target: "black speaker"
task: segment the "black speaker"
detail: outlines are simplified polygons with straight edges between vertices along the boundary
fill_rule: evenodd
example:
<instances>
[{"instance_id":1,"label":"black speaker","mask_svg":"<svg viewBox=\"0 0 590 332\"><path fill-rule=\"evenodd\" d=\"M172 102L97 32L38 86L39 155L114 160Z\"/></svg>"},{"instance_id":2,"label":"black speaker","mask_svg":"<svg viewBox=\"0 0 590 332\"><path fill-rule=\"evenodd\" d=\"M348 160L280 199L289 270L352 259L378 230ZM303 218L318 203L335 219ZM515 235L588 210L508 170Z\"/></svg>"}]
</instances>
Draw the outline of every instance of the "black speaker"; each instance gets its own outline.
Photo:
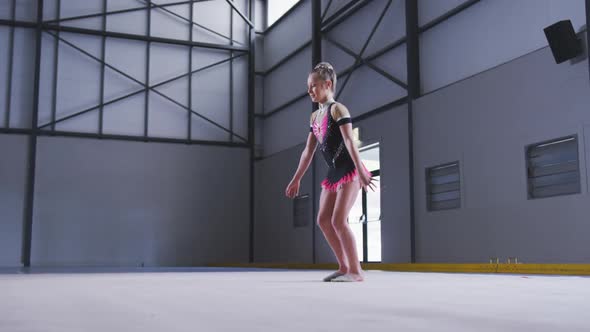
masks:
<instances>
[{"instance_id":1,"label":"black speaker","mask_svg":"<svg viewBox=\"0 0 590 332\"><path fill-rule=\"evenodd\" d=\"M555 60L558 64L570 59L577 57L578 55L582 53L582 45L581 40L577 38L572 24L570 20L563 20L545 28L544 31Z\"/></svg>"}]
</instances>

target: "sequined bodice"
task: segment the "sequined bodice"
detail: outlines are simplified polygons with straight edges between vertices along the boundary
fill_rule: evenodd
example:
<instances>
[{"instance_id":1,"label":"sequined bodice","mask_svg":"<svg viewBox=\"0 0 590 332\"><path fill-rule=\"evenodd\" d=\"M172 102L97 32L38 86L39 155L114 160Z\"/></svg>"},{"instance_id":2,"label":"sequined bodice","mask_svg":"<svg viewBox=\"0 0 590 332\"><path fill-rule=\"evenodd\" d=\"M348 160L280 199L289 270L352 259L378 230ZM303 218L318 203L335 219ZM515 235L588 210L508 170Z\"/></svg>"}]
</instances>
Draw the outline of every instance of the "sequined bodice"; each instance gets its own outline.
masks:
<instances>
[{"instance_id":1,"label":"sequined bodice","mask_svg":"<svg viewBox=\"0 0 590 332\"><path fill-rule=\"evenodd\" d=\"M332 117L330 110L332 106L335 102L334 101L326 103L323 118L319 124L314 119L313 126L313 132L318 141L318 146L329 168L333 168L354 165L343 140L342 134L339 127Z\"/></svg>"}]
</instances>

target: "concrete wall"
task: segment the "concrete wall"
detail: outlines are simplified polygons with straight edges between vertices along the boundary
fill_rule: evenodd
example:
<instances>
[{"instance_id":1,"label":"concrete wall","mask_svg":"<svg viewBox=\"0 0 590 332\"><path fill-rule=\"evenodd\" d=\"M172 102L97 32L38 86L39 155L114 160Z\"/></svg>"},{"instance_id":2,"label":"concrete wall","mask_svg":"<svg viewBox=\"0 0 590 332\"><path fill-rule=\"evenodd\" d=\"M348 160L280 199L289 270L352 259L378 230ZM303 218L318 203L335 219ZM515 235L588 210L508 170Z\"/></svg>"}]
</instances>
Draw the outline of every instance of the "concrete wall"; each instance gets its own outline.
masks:
<instances>
[{"instance_id":1,"label":"concrete wall","mask_svg":"<svg viewBox=\"0 0 590 332\"><path fill-rule=\"evenodd\" d=\"M216 262L244 262L248 260L249 244L249 151L245 148L84 139L68 137L41 137L38 141L32 249L32 266L141 266L188 266ZM146 97L144 84L153 85L229 58L232 52L196 47L192 48L192 67L189 67L190 47L152 42L149 46L149 63L146 42L107 37L105 45L105 61L110 67L105 68L104 113L103 134L143 136L147 101L148 137L188 139L188 101L191 94L193 111L233 131L234 136L193 113L191 140L238 141L248 133L247 83L247 56L193 74L192 92L188 88L188 75L158 87ZM82 34L61 32L59 36L65 40L57 43L49 32L42 35L39 104L39 127L51 122L54 102L56 119L62 119L100 104L101 63L91 57L102 58L102 37ZM174 14L189 19L191 7L186 4L151 10L150 36L188 41L192 29L193 41L230 45L230 35L234 45L248 47L248 24L224 1L204 1L193 3L194 27ZM2 25L0 32L0 124L1 129L31 129L35 62L35 30L30 28L14 28L13 72L9 77L8 63L12 28ZM0 266L20 266L28 149L27 136L2 134L0 139L3 155L0 170ZM148 29L147 10L141 10L107 16L106 27L107 31L145 35ZM99 112L95 110L57 123L54 129L75 133L99 133ZM102 9L102 1L61 0L60 18L99 13ZM16 20L36 21L36 0L18 0L16 11ZM103 17L62 21L65 26L102 30ZM108 1L107 12L141 7L141 0ZM45 0L43 20L52 20L58 17L56 0ZM9 1L0 3L0 19L11 19ZM248 14L247 0L233 1L241 12ZM108 102L137 90L138 94L113 103ZM230 89L234 92L231 106ZM156 92L166 95L171 101Z\"/></svg>"},{"instance_id":2,"label":"concrete wall","mask_svg":"<svg viewBox=\"0 0 590 332\"><path fill-rule=\"evenodd\" d=\"M587 157L590 153L589 137L590 121L590 90L587 59L556 65L550 51L547 47L503 65L422 97L416 102L415 123L416 224L417 259L422 262L483 262L492 257L517 257L524 262L552 263L587 262L590 258L590 226L588 219L590 208L587 180ZM524 151L526 145L573 134L579 135L580 165L582 194L534 200L527 200L527 177ZM462 208L457 210L426 212L424 175L425 167L460 160L462 187Z\"/></svg>"},{"instance_id":3,"label":"concrete wall","mask_svg":"<svg viewBox=\"0 0 590 332\"><path fill-rule=\"evenodd\" d=\"M0 160L0 189L0 266L10 266L8 267L20 266L21 259L22 233L24 214L25 195L27 160L27 153L28 137L20 135L0 135L0 151L2 151L2 157Z\"/></svg>"},{"instance_id":4,"label":"concrete wall","mask_svg":"<svg viewBox=\"0 0 590 332\"><path fill-rule=\"evenodd\" d=\"M306 227L294 227L293 212L293 200L286 197L284 193L287 185L291 179L298 164L300 155L305 145L300 145L279 153L256 163L256 203L255 207L256 215L254 229L255 229L254 244L255 262L312 262L312 227L315 227L311 210L309 216L310 224ZM301 182L300 195L311 194L312 179L311 166Z\"/></svg>"},{"instance_id":5,"label":"concrete wall","mask_svg":"<svg viewBox=\"0 0 590 332\"><path fill-rule=\"evenodd\" d=\"M558 21L567 19L571 20L575 31L579 31L585 24L585 15L584 0L517 0L497 0L489 1L483 0L420 35L420 66L423 92L427 93L524 55L547 45L547 41L542 29ZM428 0L419 2L419 22L422 27L447 11L467 1L465 0Z\"/></svg>"},{"instance_id":6,"label":"concrete wall","mask_svg":"<svg viewBox=\"0 0 590 332\"><path fill-rule=\"evenodd\" d=\"M171 144L106 141L83 139L42 137L39 141L36 175L35 205L33 227L32 264L38 266L78 266L82 265L131 266L193 266L213 262L244 262L248 260L249 196L248 166L249 154L247 149L204 146L188 146Z\"/></svg>"}]
</instances>

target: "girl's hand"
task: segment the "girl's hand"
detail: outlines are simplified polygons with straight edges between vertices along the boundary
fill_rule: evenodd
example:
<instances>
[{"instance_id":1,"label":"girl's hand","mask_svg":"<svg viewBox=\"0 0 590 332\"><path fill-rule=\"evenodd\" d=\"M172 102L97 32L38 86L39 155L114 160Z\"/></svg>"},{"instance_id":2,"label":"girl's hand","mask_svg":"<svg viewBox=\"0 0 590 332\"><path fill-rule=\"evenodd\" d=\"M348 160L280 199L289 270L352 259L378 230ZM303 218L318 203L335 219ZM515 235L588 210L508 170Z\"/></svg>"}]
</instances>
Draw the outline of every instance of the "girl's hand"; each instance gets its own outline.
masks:
<instances>
[{"instance_id":1,"label":"girl's hand","mask_svg":"<svg viewBox=\"0 0 590 332\"><path fill-rule=\"evenodd\" d=\"M373 182L375 179L371 176L364 172L360 172L359 179L360 184L364 191L368 193L367 186L372 189L371 190L375 191L376 186L374 189L375 184Z\"/></svg>"},{"instance_id":2,"label":"girl's hand","mask_svg":"<svg viewBox=\"0 0 590 332\"><path fill-rule=\"evenodd\" d=\"M293 198L299 194L300 181L292 180L288 185L285 191L286 196L290 198Z\"/></svg>"}]
</instances>

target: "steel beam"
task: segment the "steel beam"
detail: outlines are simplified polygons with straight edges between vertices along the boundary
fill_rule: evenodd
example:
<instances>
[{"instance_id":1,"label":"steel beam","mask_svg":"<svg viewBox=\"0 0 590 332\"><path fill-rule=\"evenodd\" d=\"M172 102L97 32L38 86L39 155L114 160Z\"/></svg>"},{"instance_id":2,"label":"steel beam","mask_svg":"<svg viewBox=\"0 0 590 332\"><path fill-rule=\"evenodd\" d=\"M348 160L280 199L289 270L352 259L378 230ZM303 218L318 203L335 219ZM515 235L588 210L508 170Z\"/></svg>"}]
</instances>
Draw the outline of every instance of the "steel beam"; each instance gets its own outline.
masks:
<instances>
[{"instance_id":1,"label":"steel beam","mask_svg":"<svg viewBox=\"0 0 590 332\"><path fill-rule=\"evenodd\" d=\"M590 79L590 0L586 0L585 2L586 22L586 33L587 41L586 47L587 59L588 65L589 77Z\"/></svg>"},{"instance_id":2,"label":"steel beam","mask_svg":"<svg viewBox=\"0 0 590 332\"><path fill-rule=\"evenodd\" d=\"M322 44L321 25L322 21L321 8L321 0L312 0L312 11L311 15L312 19L312 38L311 42L312 46L312 67L313 67L322 61ZM315 159L311 161L312 174L312 224L312 261L315 265L317 261L316 252L317 251L316 244L316 227L315 219L318 212L318 207L316 202L318 197L316 185L317 179L317 172ZM319 106L315 103L312 103L312 112L316 110ZM332 0L329 1L326 11L328 10Z\"/></svg>"},{"instance_id":3,"label":"steel beam","mask_svg":"<svg viewBox=\"0 0 590 332\"><path fill-rule=\"evenodd\" d=\"M196 112L182 104L155 89L154 86L149 86L149 91L152 91L157 94L173 103L178 106L186 110L188 110L193 114L201 118L219 128L225 131L229 131L224 127L220 125L206 117ZM57 36L51 32L47 32L56 38L58 38L64 43L100 63L101 61L100 59L73 44L62 38ZM131 76L111 65L105 63L105 66L133 81L139 85L144 86L145 84ZM247 139L236 134L235 136L243 140ZM157 85L161 85L165 83L162 82ZM185 74L181 76L185 76L189 74ZM223 60L228 61L229 59ZM78 115L82 113L77 113ZM169 80L165 82L169 82ZM43 125L43 127L47 125Z\"/></svg>"},{"instance_id":4,"label":"steel beam","mask_svg":"<svg viewBox=\"0 0 590 332\"><path fill-rule=\"evenodd\" d=\"M389 80L395 83L401 87L407 90L407 85L399 79L388 73L384 70L380 68L372 63L362 58L357 54L342 44L338 42L327 36L324 37L324 38L346 53L354 57L357 62L361 65L366 65Z\"/></svg>"},{"instance_id":5,"label":"steel beam","mask_svg":"<svg viewBox=\"0 0 590 332\"><path fill-rule=\"evenodd\" d=\"M406 0L405 6L406 8L406 23L407 45L407 65L408 87L408 133L409 155L409 182L410 194L409 192L410 204L409 208L410 214L410 241L411 246L410 251L410 258L412 263L416 263L415 206L414 208L415 196L414 155L414 133L413 110L413 101L420 96L420 82L419 59L419 32L418 9L417 0Z\"/></svg>"},{"instance_id":6,"label":"steel beam","mask_svg":"<svg viewBox=\"0 0 590 332\"><path fill-rule=\"evenodd\" d=\"M370 3L372 0L351 0L348 4L344 6L334 14L331 17L327 18L323 24L322 33L327 33L332 30L338 25L340 24Z\"/></svg>"},{"instance_id":7,"label":"steel beam","mask_svg":"<svg viewBox=\"0 0 590 332\"><path fill-rule=\"evenodd\" d=\"M21 261L24 267L31 267L32 230L34 214L33 212L34 208L36 165L37 150L38 132L36 128L38 120L39 106L40 84L41 55L42 37L43 0L37 0L36 43L35 58L33 103L33 112L31 122L31 134L29 138L26 186L25 197L25 212L23 230L22 252Z\"/></svg>"},{"instance_id":8,"label":"steel beam","mask_svg":"<svg viewBox=\"0 0 590 332\"><path fill-rule=\"evenodd\" d=\"M377 21L373 27L370 33L359 54L359 58L363 59L362 58L362 57L368 45L372 39L374 35L374 34L381 23L384 17L392 2L392 0L389 0L380 15ZM345 79L345 80L342 86L336 96L337 100L344 90L352 74L352 71ZM355 66L359 63L358 59L356 60L355 61Z\"/></svg>"},{"instance_id":9,"label":"steel beam","mask_svg":"<svg viewBox=\"0 0 590 332\"><path fill-rule=\"evenodd\" d=\"M10 125L11 106L12 92L12 79L13 73L14 51L14 43L15 27L11 25L10 29L9 40L9 45L8 50L9 54L7 72L7 80L6 87L7 85L6 94L6 104L5 122L4 127L9 129ZM16 0L11 0L11 19L14 20L16 16Z\"/></svg>"},{"instance_id":10,"label":"steel beam","mask_svg":"<svg viewBox=\"0 0 590 332\"><path fill-rule=\"evenodd\" d=\"M436 18L423 26L419 28L419 33L422 33L432 28L467 9L481 1L482 0L470 0L458 6L444 14Z\"/></svg>"},{"instance_id":11,"label":"steel beam","mask_svg":"<svg viewBox=\"0 0 590 332\"><path fill-rule=\"evenodd\" d=\"M233 9L252 29L255 28L255 27L251 20L248 19L235 5L232 0L226 0L226 1Z\"/></svg>"},{"instance_id":12,"label":"steel beam","mask_svg":"<svg viewBox=\"0 0 590 332\"><path fill-rule=\"evenodd\" d=\"M255 115L255 78L256 80L255 69L256 63L255 58L256 54L255 31L255 27L251 24L248 32L249 42L248 71L248 138L247 140L250 151L250 166L249 173L250 177L249 186L250 191L249 200L249 262L253 263L255 259L254 245L255 237L255 184L256 186L255 177ZM251 21L255 21L255 0L248 0L248 14Z\"/></svg>"},{"instance_id":13,"label":"steel beam","mask_svg":"<svg viewBox=\"0 0 590 332\"><path fill-rule=\"evenodd\" d=\"M108 37L143 41L146 42L152 42L168 44L190 46L195 47L224 50L229 51L248 52L247 48L235 46L216 44L173 39L160 37L140 35L107 31L95 30L75 27L61 26L50 24L42 24L43 30L56 31L60 31L83 34ZM0 20L0 25L2 24L2 20Z\"/></svg>"}]
</instances>

